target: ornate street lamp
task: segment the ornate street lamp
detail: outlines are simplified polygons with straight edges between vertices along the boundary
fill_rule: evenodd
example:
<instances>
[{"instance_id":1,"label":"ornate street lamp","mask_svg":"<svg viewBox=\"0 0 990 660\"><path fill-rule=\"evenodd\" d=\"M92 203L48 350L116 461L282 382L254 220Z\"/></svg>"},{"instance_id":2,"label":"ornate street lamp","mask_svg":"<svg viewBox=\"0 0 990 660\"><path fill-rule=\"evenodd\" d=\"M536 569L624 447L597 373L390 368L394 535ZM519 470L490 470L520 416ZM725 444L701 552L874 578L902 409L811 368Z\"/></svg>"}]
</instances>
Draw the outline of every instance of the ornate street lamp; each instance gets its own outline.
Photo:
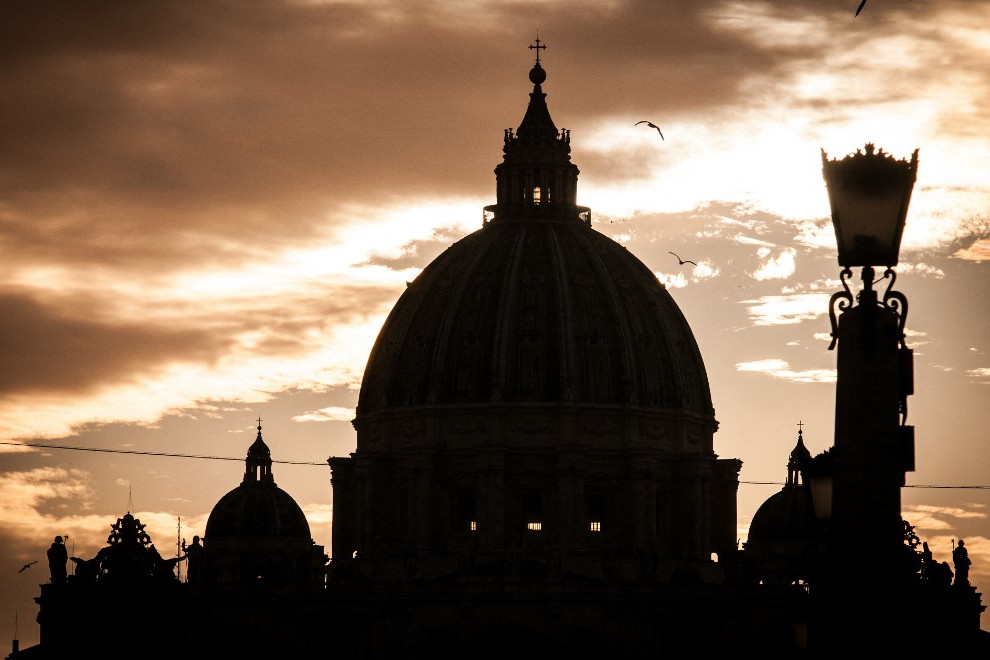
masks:
<instances>
[{"instance_id":1,"label":"ornate street lamp","mask_svg":"<svg viewBox=\"0 0 990 660\"><path fill-rule=\"evenodd\" d=\"M907 471L913 470L914 428L906 425L908 395L913 392L913 355L903 339L908 300L902 293L892 290L905 218L917 172L918 150L907 160L898 160L869 144L842 159L829 159L822 150L823 176L827 186L837 243L842 287L830 300L831 350L838 345L834 445L826 457L815 458L806 475L822 537L818 593L827 610L838 610L838 603L859 603L848 613L836 614L851 633L868 634L860 625L874 611L896 612L896 602L890 599L899 587L903 540L901 493ZM885 266L884 278L890 282L880 299L874 288L874 266ZM855 297L850 289L853 267L862 267L862 287ZM892 617L881 627L888 634L897 627Z\"/></svg>"},{"instance_id":2,"label":"ornate street lamp","mask_svg":"<svg viewBox=\"0 0 990 660\"><path fill-rule=\"evenodd\" d=\"M907 211L917 172L918 150L914 151L910 161L898 160L867 142L864 149L840 159L828 159L826 152L822 150L823 176L827 185L833 224L837 239L839 264L844 268L839 275L845 290L834 294L829 307L833 341L828 349L835 348L837 336L836 308L840 311L854 303L847 281L852 275L851 267L862 267L863 290L860 294L860 304L872 307L878 302L873 287L874 265L887 266L884 277L891 280L883 300L883 306L890 308L898 315L903 330L908 304L902 293L891 291L896 278L892 269L898 262L898 254Z\"/></svg>"},{"instance_id":3,"label":"ornate street lamp","mask_svg":"<svg viewBox=\"0 0 990 660\"><path fill-rule=\"evenodd\" d=\"M804 474L820 535L810 634L820 651L844 651L872 638L876 649L888 653L890 644L932 630L925 639L937 649L948 639L969 635L979 627L979 613L984 609L975 590L965 593L965 600L952 601L947 594L921 596L903 565L905 550L900 498L906 472L914 470L914 428L907 424L907 397L913 393L913 351L905 345L906 296L893 290L899 248L918 165L918 150L909 159L898 160L867 143L864 149L840 159L829 159L822 150L823 177L826 182L837 243L843 291L833 294L829 306L832 340L830 351L838 345L834 447L807 462ZM884 266L888 286L880 299L874 289L874 266ZM854 298L849 285L853 267L862 267L862 288ZM956 612L946 619L944 611Z\"/></svg>"}]
</instances>

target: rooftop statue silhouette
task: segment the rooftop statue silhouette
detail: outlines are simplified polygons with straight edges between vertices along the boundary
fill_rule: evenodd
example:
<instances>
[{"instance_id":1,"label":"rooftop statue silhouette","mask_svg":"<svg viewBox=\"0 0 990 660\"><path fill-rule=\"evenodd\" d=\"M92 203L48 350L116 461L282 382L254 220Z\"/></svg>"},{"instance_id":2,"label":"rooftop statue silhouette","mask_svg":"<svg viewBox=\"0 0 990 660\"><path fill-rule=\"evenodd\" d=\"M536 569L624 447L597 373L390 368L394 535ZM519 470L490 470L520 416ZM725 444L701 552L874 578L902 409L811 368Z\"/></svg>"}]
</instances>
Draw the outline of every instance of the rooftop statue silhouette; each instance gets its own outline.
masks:
<instances>
[{"instance_id":1,"label":"rooftop statue silhouette","mask_svg":"<svg viewBox=\"0 0 990 660\"><path fill-rule=\"evenodd\" d=\"M958 544L954 548L952 554L953 563L955 571L955 578L954 585L958 587L969 586L969 570L971 562L963 539L959 539Z\"/></svg>"},{"instance_id":2,"label":"rooftop statue silhouette","mask_svg":"<svg viewBox=\"0 0 990 660\"><path fill-rule=\"evenodd\" d=\"M62 536L56 536L52 544L48 550L47 554L52 584L60 584L66 582L67 575L66 566L68 559L68 555L63 540Z\"/></svg>"},{"instance_id":3,"label":"rooftop statue silhouette","mask_svg":"<svg viewBox=\"0 0 990 660\"><path fill-rule=\"evenodd\" d=\"M128 512L111 525L111 532L107 539L107 546L99 550L93 558L87 559L76 557L70 558L76 564L76 573L72 581L76 583L91 583L95 582L116 583L135 583L153 580L166 581L177 581L174 571L175 567L183 558L179 557L164 559L155 547L145 529L145 525Z\"/></svg>"},{"instance_id":4,"label":"rooftop statue silhouette","mask_svg":"<svg viewBox=\"0 0 990 660\"><path fill-rule=\"evenodd\" d=\"M191 583L196 583L202 581L203 564L205 557L205 549L200 540L200 536L195 535L190 545L186 545L185 540L182 541L182 549L185 554L184 557L187 561L187 581Z\"/></svg>"}]
</instances>

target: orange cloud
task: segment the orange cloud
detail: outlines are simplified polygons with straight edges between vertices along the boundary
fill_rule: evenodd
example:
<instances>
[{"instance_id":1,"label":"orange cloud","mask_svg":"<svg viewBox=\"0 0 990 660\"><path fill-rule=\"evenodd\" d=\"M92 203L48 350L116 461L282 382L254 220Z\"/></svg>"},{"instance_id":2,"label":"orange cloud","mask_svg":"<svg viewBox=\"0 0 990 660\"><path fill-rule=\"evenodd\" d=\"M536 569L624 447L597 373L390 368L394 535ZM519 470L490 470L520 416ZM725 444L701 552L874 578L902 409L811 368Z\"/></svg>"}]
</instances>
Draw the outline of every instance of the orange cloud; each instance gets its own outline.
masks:
<instances>
[{"instance_id":1,"label":"orange cloud","mask_svg":"<svg viewBox=\"0 0 990 660\"><path fill-rule=\"evenodd\" d=\"M990 261L990 239L979 239L967 247L959 250L952 255L953 257L970 261L974 261L980 263L984 261Z\"/></svg>"}]
</instances>

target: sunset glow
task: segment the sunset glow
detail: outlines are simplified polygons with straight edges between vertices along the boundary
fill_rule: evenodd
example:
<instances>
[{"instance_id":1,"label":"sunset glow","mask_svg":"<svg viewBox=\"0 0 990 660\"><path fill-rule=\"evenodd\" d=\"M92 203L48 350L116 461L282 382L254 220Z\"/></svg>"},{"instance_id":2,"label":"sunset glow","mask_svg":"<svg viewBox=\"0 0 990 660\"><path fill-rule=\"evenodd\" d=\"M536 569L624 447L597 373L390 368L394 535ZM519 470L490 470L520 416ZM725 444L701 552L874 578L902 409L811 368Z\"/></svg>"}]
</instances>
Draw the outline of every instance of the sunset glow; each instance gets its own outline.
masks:
<instances>
[{"instance_id":1,"label":"sunset glow","mask_svg":"<svg viewBox=\"0 0 990 660\"><path fill-rule=\"evenodd\" d=\"M365 363L382 323L408 283L451 244L482 226L482 207L495 201L494 167L502 159L503 129L518 126L529 100L532 32L546 40L547 102L557 127L572 129L572 160L580 169L577 203L592 208L593 228L621 242L666 286L691 325L707 367L718 421L716 453L742 459L738 522L741 543L758 505L781 483L800 420L813 454L832 445L836 356L828 349L828 298L841 287L820 152L839 158L872 142L899 159L919 149L919 167L903 241L896 287L910 297L908 344L917 348L911 422L917 427L917 466L907 484L990 486L990 388L990 102L990 4L959 0L874 3L854 20L855 2L587 2L439 2L268 1L257 4L138 3L131 6L6 2L0 10L0 125L4 154L0 168L0 441L244 457L259 415L274 459L316 462L354 450L353 416ZM0 566L7 574L43 553L54 534L70 534L79 553L94 551L125 507L131 485L140 517L161 547L174 547L178 516L188 538L203 531L211 506L241 478L239 463L0 447ZM990 590L990 500L985 489L903 489L904 515L943 561L951 540L966 537L975 585ZM277 482L305 508L317 543L330 547L331 486L327 466L275 465ZM20 612L22 646L36 638L31 599L47 576L42 561L3 590L0 617Z\"/></svg>"}]
</instances>

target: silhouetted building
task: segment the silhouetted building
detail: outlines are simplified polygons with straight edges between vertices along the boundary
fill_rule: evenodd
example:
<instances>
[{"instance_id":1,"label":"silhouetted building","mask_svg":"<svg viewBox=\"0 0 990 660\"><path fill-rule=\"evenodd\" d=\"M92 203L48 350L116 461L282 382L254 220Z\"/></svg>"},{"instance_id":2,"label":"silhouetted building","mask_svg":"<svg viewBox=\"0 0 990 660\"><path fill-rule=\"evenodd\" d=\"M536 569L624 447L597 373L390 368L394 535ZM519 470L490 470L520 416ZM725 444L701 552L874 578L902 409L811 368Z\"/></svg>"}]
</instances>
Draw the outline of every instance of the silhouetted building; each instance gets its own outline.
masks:
<instances>
[{"instance_id":1,"label":"silhouetted building","mask_svg":"<svg viewBox=\"0 0 990 660\"><path fill-rule=\"evenodd\" d=\"M42 644L19 652L14 658L94 657L123 654L131 648L145 657L230 658L309 657L325 645L325 635L354 618L328 606L325 588L326 554L312 539L306 517L291 496L274 484L270 451L262 439L260 424L257 437L248 451L243 482L219 500L208 519L204 543L186 546L184 559L202 562L189 571L190 581L182 585L174 572L179 558L163 559L141 522L128 512L113 525L106 546L90 559L72 557L76 572L65 580L42 585L39 617ZM346 638L339 645L346 650Z\"/></svg>"},{"instance_id":2,"label":"silhouetted building","mask_svg":"<svg viewBox=\"0 0 990 660\"><path fill-rule=\"evenodd\" d=\"M546 105L545 72L537 57L528 108L518 129L504 131L503 160L496 168L496 203L484 208L483 227L443 251L404 291L381 330L367 364L356 413L357 448L349 457L330 457L334 508L331 562L313 541L305 516L292 497L276 486L261 429L247 453L244 480L213 507L201 545L189 546L190 581L181 585L134 517L123 517L95 560L80 561L70 580L41 587L42 644L11 657L90 657L125 640L134 650L154 639L151 655L194 658L327 657L347 658L645 657L805 657L809 631L826 632L822 605L839 611L856 592L815 600L813 584L823 585L823 528L809 505L810 458L801 433L788 461L786 485L757 511L744 552L736 547L736 498L740 460L719 458L713 450L715 418L705 367L688 322L654 274L627 249L591 228L590 209L576 205L577 168L570 160L570 133L556 128ZM939 566L919 553L904 533L898 567L883 572L900 578L888 601L902 601L903 631L925 627L926 648L972 649L979 634L980 596L971 585L950 586ZM882 518L894 515L891 479L884 477ZM910 648L912 640L896 634L891 651ZM849 481L841 505L854 501Z\"/></svg>"},{"instance_id":3,"label":"silhouetted building","mask_svg":"<svg viewBox=\"0 0 990 660\"><path fill-rule=\"evenodd\" d=\"M143 649L153 639L153 647L149 652L154 658L180 653L181 646L175 626L178 622L181 586L173 571L177 559L164 559L155 547L141 522L128 512L113 524L105 546L91 559L72 557L77 570L65 580L55 580L41 586L41 596L35 599L39 605L40 645L22 650L15 658L97 657L101 654L115 655L122 649Z\"/></svg>"},{"instance_id":4,"label":"silhouetted building","mask_svg":"<svg viewBox=\"0 0 990 660\"><path fill-rule=\"evenodd\" d=\"M769 584L807 584L811 573L816 541L812 505L803 481L801 470L811 456L803 441L803 431L799 430L797 442L788 459L785 485L780 491L769 498L760 506L754 515L749 528L748 539L744 547L746 574L749 580Z\"/></svg>"},{"instance_id":5,"label":"silhouetted building","mask_svg":"<svg viewBox=\"0 0 990 660\"><path fill-rule=\"evenodd\" d=\"M272 462L270 450L263 440L259 422L257 437L247 453L245 474L241 484L221 498L214 507L208 519L204 541L204 565L202 580L211 585L249 585L257 587L312 589L323 589L325 581L325 567L327 559L322 546L315 545L304 513L292 497L276 485L272 472Z\"/></svg>"},{"instance_id":6,"label":"silhouetted building","mask_svg":"<svg viewBox=\"0 0 990 660\"><path fill-rule=\"evenodd\" d=\"M362 657L423 657L442 652L468 657L593 652L628 658L678 651L729 652L769 633L784 648L793 648L803 589L782 584L780 600L763 603L774 616L741 607L739 590L725 588L736 557L736 495L740 460L719 458L712 449L716 422L704 363L688 323L657 277L627 249L592 228L589 208L576 205L578 169L570 160L570 134L552 121L542 87L547 75L538 60L528 76L534 87L521 125L504 133L504 159L495 169L497 203L485 208L482 228L453 244L408 285L383 326L368 360L356 411L357 449L350 457L331 457L334 506L330 593L351 593L355 603L396 602L360 632Z\"/></svg>"},{"instance_id":7,"label":"silhouetted building","mask_svg":"<svg viewBox=\"0 0 990 660\"><path fill-rule=\"evenodd\" d=\"M247 658L310 657L326 644L326 637L345 616L332 616L327 608L325 589L326 556L323 547L314 543L305 515L293 498L275 484L270 450L264 441L259 420L257 437L248 450L242 483L221 498L210 512L203 541L203 568L200 580L191 569L183 601L183 625L191 645L184 655L198 658L237 659Z\"/></svg>"}]
</instances>

